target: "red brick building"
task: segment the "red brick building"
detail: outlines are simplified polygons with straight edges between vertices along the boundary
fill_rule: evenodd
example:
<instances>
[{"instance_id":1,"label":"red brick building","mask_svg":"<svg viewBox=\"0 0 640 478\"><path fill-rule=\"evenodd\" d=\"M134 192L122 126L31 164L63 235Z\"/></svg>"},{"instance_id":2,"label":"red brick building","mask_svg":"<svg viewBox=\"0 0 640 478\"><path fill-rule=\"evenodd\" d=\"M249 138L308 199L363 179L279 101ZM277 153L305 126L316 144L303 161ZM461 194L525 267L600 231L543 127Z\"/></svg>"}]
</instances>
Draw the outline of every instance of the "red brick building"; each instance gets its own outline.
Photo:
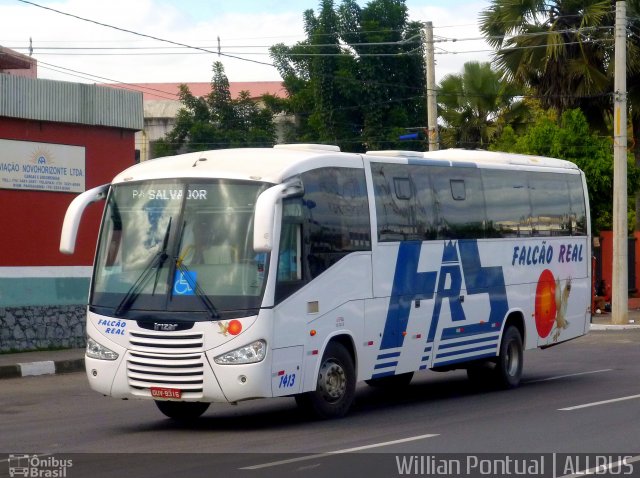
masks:
<instances>
[{"instance_id":1,"label":"red brick building","mask_svg":"<svg viewBox=\"0 0 640 478\"><path fill-rule=\"evenodd\" d=\"M102 204L92 206L80 230L77 252L71 256L64 256L58 251L62 221L67 207L78 193L110 181L118 172L135 163L135 133L143 127L142 97L140 93L92 85L38 79L17 74L21 64L28 72L36 69L28 57L11 55L3 48L0 60L0 248L4 251L0 258L0 351L57 346L82 346L84 339L84 313Z\"/></svg>"}]
</instances>

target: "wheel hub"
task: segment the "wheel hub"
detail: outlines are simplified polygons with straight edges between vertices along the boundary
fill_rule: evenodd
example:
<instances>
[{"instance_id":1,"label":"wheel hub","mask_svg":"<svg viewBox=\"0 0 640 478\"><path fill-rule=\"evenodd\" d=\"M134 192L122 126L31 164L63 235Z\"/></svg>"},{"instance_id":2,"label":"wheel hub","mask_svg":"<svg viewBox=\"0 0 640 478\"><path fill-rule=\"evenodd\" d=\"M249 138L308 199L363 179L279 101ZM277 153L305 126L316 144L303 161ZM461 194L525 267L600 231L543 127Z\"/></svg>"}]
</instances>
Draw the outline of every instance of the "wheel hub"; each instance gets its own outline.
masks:
<instances>
[{"instance_id":1,"label":"wheel hub","mask_svg":"<svg viewBox=\"0 0 640 478\"><path fill-rule=\"evenodd\" d=\"M333 402L337 401L345 394L347 382L345 372L341 365L328 359L321 367L318 383L318 388L328 400Z\"/></svg>"}]
</instances>

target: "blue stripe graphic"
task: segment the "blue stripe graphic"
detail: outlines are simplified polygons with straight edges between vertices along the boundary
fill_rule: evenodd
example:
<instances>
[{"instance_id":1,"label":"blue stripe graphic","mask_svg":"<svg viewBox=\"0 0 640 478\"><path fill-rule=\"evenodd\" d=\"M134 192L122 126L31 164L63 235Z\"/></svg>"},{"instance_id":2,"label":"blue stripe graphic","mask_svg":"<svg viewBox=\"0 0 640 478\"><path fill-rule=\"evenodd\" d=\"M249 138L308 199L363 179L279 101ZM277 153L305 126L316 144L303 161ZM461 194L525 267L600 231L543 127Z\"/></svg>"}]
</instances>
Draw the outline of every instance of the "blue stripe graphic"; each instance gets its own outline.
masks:
<instances>
[{"instance_id":1,"label":"blue stripe graphic","mask_svg":"<svg viewBox=\"0 0 640 478\"><path fill-rule=\"evenodd\" d=\"M376 364L374 367L374 369L380 369L384 368L393 367L397 366L398 362L396 361L392 362L389 362L380 364Z\"/></svg>"},{"instance_id":2,"label":"blue stripe graphic","mask_svg":"<svg viewBox=\"0 0 640 478\"><path fill-rule=\"evenodd\" d=\"M374 374L373 374L371 378L379 378L396 375L394 371L389 371L387 372L382 372Z\"/></svg>"},{"instance_id":3,"label":"blue stripe graphic","mask_svg":"<svg viewBox=\"0 0 640 478\"><path fill-rule=\"evenodd\" d=\"M437 366L444 366L457 363L486 358L496 357L496 353L489 353L487 354L482 354L474 356L469 357L465 357L441 362L438 362L433 365Z\"/></svg>"},{"instance_id":4,"label":"blue stripe graphic","mask_svg":"<svg viewBox=\"0 0 640 478\"><path fill-rule=\"evenodd\" d=\"M460 357L435 364L442 365L495 356L502 323L508 310L508 303L502 266L483 266L480 257L477 240L443 241L442 256L439 269L430 271L417 272L422 246L434 247L418 241L401 242L398 248L392 288L377 361L400 357L400 352L389 351L403 347L410 314L415 300L433 300L431 317L421 317L425 322L426 344L421 361L428 361L435 351L433 347L438 334L442 345L438 348L445 351L436 355L436 359L478 352L477 356ZM438 333L442 307L448 307L452 323L465 323L467 319L461 298L463 293L468 296L482 294L489 299L489 317L473 315L474 322L483 320L486 322L467 325L449 326ZM397 361L375 364L375 370L397 366ZM476 346L456 352L450 351L455 347ZM446 343L446 340L455 339L464 339L456 343ZM409 159L409 163L418 164L424 160ZM473 337L487 333L489 337ZM492 348L494 353L483 353ZM419 369L427 368L425 363Z\"/></svg>"},{"instance_id":5,"label":"blue stripe graphic","mask_svg":"<svg viewBox=\"0 0 640 478\"><path fill-rule=\"evenodd\" d=\"M450 348L459 346L468 345L485 342L492 341L497 341L500 335L498 334L492 336L473 340L468 340L457 342L442 344L439 346L439 350L442 349Z\"/></svg>"},{"instance_id":6,"label":"blue stripe graphic","mask_svg":"<svg viewBox=\"0 0 640 478\"><path fill-rule=\"evenodd\" d=\"M458 351L444 353L440 354L439 352L436 357L437 359L442 358L458 355L467 354L473 352L477 352L492 349L496 349L498 344L491 344L491 345L469 349L466 349Z\"/></svg>"}]
</instances>

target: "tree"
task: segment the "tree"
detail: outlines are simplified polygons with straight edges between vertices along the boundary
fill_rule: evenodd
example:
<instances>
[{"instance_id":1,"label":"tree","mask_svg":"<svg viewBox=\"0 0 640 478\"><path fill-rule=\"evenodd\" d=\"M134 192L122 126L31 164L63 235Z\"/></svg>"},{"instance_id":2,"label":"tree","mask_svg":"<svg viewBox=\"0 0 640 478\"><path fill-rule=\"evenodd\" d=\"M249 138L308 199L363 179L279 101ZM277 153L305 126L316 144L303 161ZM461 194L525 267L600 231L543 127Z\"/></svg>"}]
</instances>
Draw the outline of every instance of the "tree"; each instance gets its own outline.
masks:
<instances>
[{"instance_id":1,"label":"tree","mask_svg":"<svg viewBox=\"0 0 640 478\"><path fill-rule=\"evenodd\" d=\"M530 0L524 1L502 0L492 0L490 7L481 13L481 30L489 42L497 49L495 62L516 80L532 89L544 106L556 108L560 113L568 109L578 107L584 112L590 124L603 132L610 132L613 109L613 96L615 0ZM640 37L637 33L640 29L640 0L627 0L627 80L632 130L632 147L636 165L640 166L640 86ZM640 195L636 200L636 229L640 231Z\"/></svg>"},{"instance_id":2,"label":"tree","mask_svg":"<svg viewBox=\"0 0 640 478\"><path fill-rule=\"evenodd\" d=\"M527 117L527 106L516 98L521 95L520 89L512 82L502 79L502 74L491 69L490 63L466 62L462 74L451 74L444 77L438 88L439 115L445 123L441 135L445 147L477 148L486 149L493 138L500 130L503 123L515 125Z\"/></svg>"},{"instance_id":3,"label":"tree","mask_svg":"<svg viewBox=\"0 0 640 478\"><path fill-rule=\"evenodd\" d=\"M492 0L491 6L480 14L480 28L487 41L496 49L495 63L518 83L532 89L546 108L555 108L561 113L568 109L580 107L595 125L596 118L600 127L605 123L601 113L611 101L608 97L611 83L608 72L612 57L612 0L530 0L524 1Z\"/></svg>"},{"instance_id":4,"label":"tree","mask_svg":"<svg viewBox=\"0 0 640 478\"><path fill-rule=\"evenodd\" d=\"M410 128L425 125L424 84L425 80L419 24L409 22L405 0L373 0L362 9L354 0L345 0L336 8L333 0L322 0L317 16L311 9L304 12L306 39L290 48L280 43L271 48L271 55L282 77L289 96L285 111L296 116L298 123L294 141L337 143L343 150L354 151L387 148L415 149L424 148L424 142L401 143L398 137Z\"/></svg>"},{"instance_id":5,"label":"tree","mask_svg":"<svg viewBox=\"0 0 640 478\"><path fill-rule=\"evenodd\" d=\"M491 149L527 154L555 157L573 162L584 171L589 191L592 224L595 231L612 229L613 181L613 146L610 138L599 136L591 132L585 115L578 109L564 111L559 122L553 113L541 113L533 125L521 134L516 134L511 127L506 127ZM640 170L636 168L630 156L628 163L628 193L631 197L640 188Z\"/></svg>"},{"instance_id":6,"label":"tree","mask_svg":"<svg viewBox=\"0 0 640 478\"><path fill-rule=\"evenodd\" d=\"M213 65L213 74L210 93L203 97L195 97L185 84L180 85L179 98L183 106L178 112L175 127L154 145L154 156L162 156L185 152L237 147L257 146L272 146L275 142L275 126L273 120L274 110L272 109L277 103L276 99L268 95L262 98L266 106L261 108L251 99L247 91L241 92L237 99L232 99L227 78L222 63L216 61Z\"/></svg>"},{"instance_id":7,"label":"tree","mask_svg":"<svg viewBox=\"0 0 640 478\"><path fill-rule=\"evenodd\" d=\"M517 82L532 89L544 107L557 109L560 113L568 109L580 107L592 126L604 132L609 125L612 109L615 9L616 0L530 0L524 1L502 0L492 0L491 6L480 14L480 28L488 42L497 50L495 56L496 64ZM638 0L629 0L629 24L627 70L629 75L636 78L640 73L640 39L633 31L640 25Z\"/></svg>"}]
</instances>

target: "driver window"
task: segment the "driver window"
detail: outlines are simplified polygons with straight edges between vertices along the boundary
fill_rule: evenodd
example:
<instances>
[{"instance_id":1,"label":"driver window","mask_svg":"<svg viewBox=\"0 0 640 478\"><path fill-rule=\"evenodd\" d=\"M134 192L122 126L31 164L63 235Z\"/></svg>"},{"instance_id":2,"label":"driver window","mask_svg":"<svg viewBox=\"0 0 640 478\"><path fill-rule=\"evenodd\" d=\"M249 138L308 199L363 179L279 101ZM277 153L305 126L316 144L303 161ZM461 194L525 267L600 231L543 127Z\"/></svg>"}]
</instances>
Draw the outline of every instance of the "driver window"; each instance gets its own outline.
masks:
<instances>
[{"instance_id":1,"label":"driver window","mask_svg":"<svg viewBox=\"0 0 640 478\"><path fill-rule=\"evenodd\" d=\"M278 281L297 281L302 280L301 259L301 224L283 224L281 235L278 268Z\"/></svg>"},{"instance_id":2,"label":"driver window","mask_svg":"<svg viewBox=\"0 0 640 478\"><path fill-rule=\"evenodd\" d=\"M302 265L302 211L299 199L285 199L283 202L283 216L279 248L277 277L276 288L276 301L282 300L300 288L304 283Z\"/></svg>"}]
</instances>

